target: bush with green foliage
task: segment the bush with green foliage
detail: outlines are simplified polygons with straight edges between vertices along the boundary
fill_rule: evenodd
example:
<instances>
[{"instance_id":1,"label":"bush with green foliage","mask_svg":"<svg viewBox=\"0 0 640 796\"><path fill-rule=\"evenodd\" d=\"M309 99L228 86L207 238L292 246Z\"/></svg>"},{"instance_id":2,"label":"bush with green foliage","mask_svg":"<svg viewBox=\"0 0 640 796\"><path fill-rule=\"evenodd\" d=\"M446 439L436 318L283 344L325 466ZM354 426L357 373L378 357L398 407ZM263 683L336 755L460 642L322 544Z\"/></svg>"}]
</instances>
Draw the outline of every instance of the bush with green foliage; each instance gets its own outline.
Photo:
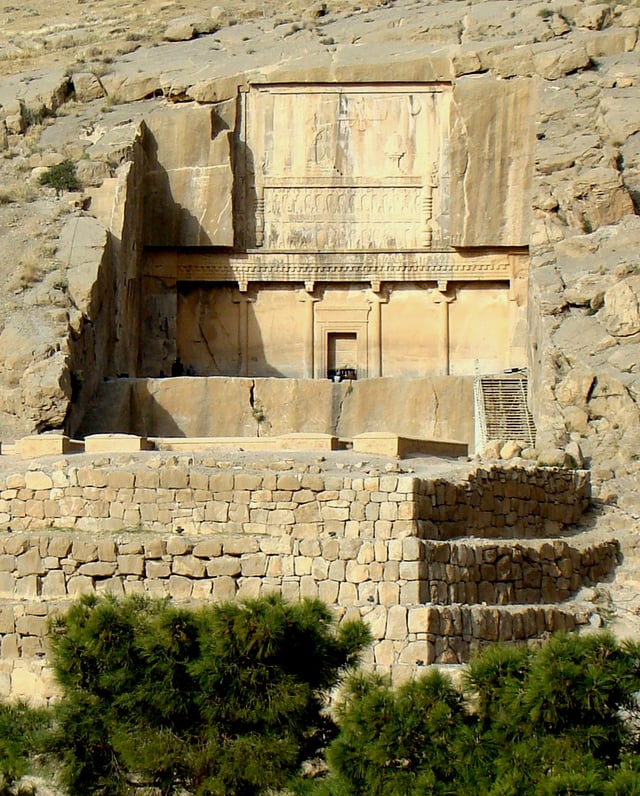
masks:
<instances>
[{"instance_id":1,"label":"bush with green foliage","mask_svg":"<svg viewBox=\"0 0 640 796\"><path fill-rule=\"evenodd\" d=\"M67 159L57 164L50 166L45 172L40 175L39 184L52 187L56 190L57 197L64 191L74 191L79 190L80 185L76 175L76 168L73 161Z\"/></svg>"},{"instance_id":2,"label":"bush with green foliage","mask_svg":"<svg viewBox=\"0 0 640 796\"><path fill-rule=\"evenodd\" d=\"M11 704L0 703L0 796L14 796L25 792L17 787L16 783L28 770L30 757L38 751L42 740L41 736L48 724L46 711L29 707L26 703L19 702Z\"/></svg>"},{"instance_id":3,"label":"bush with green foliage","mask_svg":"<svg viewBox=\"0 0 640 796\"><path fill-rule=\"evenodd\" d=\"M359 675L350 681L339 710L340 733L326 751L331 774L308 791L321 796L421 796L428 794L490 796L640 796L640 758L638 752L638 691L640 687L640 644L618 643L611 635L599 634L590 636L558 635L536 651L523 647L492 646L470 663L466 677L467 693L465 700L437 670L394 691L380 677Z\"/></svg>"},{"instance_id":4,"label":"bush with green foliage","mask_svg":"<svg viewBox=\"0 0 640 796\"><path fill-rule=\"evenodd\" d=\"M184 792L214 796L251 796L284 787L296 777L302 763L317 754L335 730L324 709L326 696L347 669L355 665L370 636L361 622L346 622L337 629L327 607L314 600L289 605L276 596L260 600L207 606L197 611L139 597L119 601L111 597L86 596L51 626L50 643L54 673L64 693L55 709L55 730L50 744L61 760L61 780L70 795L121 796L149 786L166 795Z\"/></svg>"}]
</instances>

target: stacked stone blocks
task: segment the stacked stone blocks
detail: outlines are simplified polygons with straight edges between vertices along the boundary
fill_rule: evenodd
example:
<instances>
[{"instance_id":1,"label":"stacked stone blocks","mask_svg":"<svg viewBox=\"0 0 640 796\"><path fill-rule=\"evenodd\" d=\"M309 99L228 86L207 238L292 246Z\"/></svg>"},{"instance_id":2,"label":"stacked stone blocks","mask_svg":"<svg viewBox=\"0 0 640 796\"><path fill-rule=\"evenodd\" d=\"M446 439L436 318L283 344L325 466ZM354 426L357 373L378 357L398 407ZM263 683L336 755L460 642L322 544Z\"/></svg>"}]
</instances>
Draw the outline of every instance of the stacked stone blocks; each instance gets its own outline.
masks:
<instances>
[{"instance_id":1,"label":"stacked stone blocks","mask_svg":"<svg viewBox=\"0 0 640 796\"><path fill-rule=\"evenodd\" d=\"M588 620L570 606L548 605L571 597L584 582L596 582L616 566L616 542L576 542L560 539L509 542L487 538L452 538L451 529L484 511L495 486L495 516L504 517L513 533L533 527L518 507L532 504L545 529L573 522L586 503L588 480L581 472L519 468L481 471L458 483L403 474L368 475L354 472L322 472L316 466L275 463L236 468L190 457L158 456L125 464L108 458L92 467L74 467L65 459L4 477L0 483L1 522L12 529L0 535L0 691L20 696L22 690L53 694L45 675L47 619L84 593L143 594L191 604L280 593L287 599L319 598L333 607L339 617L365 619L375 639L364 663L397 679L412 675L421 664L463 662L475 648L491 641L529 639Z\"/></svg>"}]
</instances>

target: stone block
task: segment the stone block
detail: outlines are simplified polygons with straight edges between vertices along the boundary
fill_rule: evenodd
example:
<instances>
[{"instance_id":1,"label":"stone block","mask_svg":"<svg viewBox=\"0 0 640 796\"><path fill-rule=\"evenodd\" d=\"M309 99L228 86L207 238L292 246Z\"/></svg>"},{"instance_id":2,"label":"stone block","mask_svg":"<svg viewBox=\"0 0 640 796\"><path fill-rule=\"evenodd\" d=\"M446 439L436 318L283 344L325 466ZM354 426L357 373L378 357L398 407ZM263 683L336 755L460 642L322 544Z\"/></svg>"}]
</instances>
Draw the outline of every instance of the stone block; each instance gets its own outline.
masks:
<instances>
[{"instance_id":1,"label":"stone block","mask_svg":"<svg viewBox=\"0 0 640 796\"><path fill-rule=\"evenodd\" d=\"M45 637L47 630L47 618L44 616L37 616L25 615L16 619L16 632L22 636L30 636Z\"/></svg>"},{"instance_id":2,"label":"stone block","mask_svg":"<svg viewBox=\"0 0 640 796\"><path fill-rule=\"evenodd\" d=\"M300 599L308 599L317 600L319 594L318 585L314 578L310 576L302 576L300 580Z\"/></svg>"},{"instance_id":3,"label":"stone block","mask_svg":"<svg viewBox=\"0 0 640 796\"><path fill-rule=\"evenodd\" d=\"M398 582L386 581L378 584L378 595L380 604L387 606L397 605L399 601L400 589Z\"/></svg>"},{"instance_id":4,"label":"stone block","mask_svg":"<svg viewBox=\"0 0 640 796\"><path fill-rule=\"evenodd\" d=\"M237 586L235 578L228 576L219 576L213 582L213 599L218 602L222 602L235 599L237 590Z\"/></svg>"},{"instance_id":5,"label":"stone block","mask_svg":"<svg viewBox=\"0 0 640 796\"><path fill-rule=\"evenodd\" d=\"M256 553L242 556L240 561L241 565L241 573L243 578L262 577L266 574L267 558L263 553ZM243 587L245 583L243 579Z\"/></svg>"},{"instance_id":6,"label":"stone block","mask_svg":"<svg viewBox=\"0 0 640 796\"><path fill-rule=\"evenodd\" d=\"M404 605L409 605L418 604L424 601L427 597L427 589L426 584L424 584L419 581L412 581L401 585L400 592L400 602Z\"/></svg>"},{"instance_id":7,"label":"stone block","mask_svg":"<svg viewBox=\"0 0 640 796\"><path fill-rule=\"evenodd\" d=\"M20 649L18 635L15 634L4 635L0 644L0 655L3 659L20 658Z\"/></svg>"},{"instance_id":8,"label":"stone block","mask_svg":"<svg viewBox=\"0 0 640 796\"><path fill-rule=\"evenodd\" d=\"M116 570L116 565L115 561L111 562L105 561L96 561L83 564L78 567L78 574L93 577L103 578L112 576Z\"/></svg>"},{"instance_id":9,"label":"stone block","mask_svg":"<svg viewBox=\"0 0 640 796\"><path fill-rule=\"evenodd\" d=\"M160 486L165 489L182 489L188 487L188 474L185 469L177 467L168 466L161 469L160 474Z\"/></svg>"},{"instance_id":10,"label":"stone block","mask_svg":"<svg viewBox=\"0 0 640 796\"><path fill-rule=\"evenodd\" d=\"M76 598L83 594L90 594L94 592L93 582L90 577L86 576L75 575L68 578L67 585L67 592L70 597Z\"/></svg>"},{"instance_id":11,"label":"stone block","mask_svg":"<svg viewBox=\"0 0 640 796\"><path fill-rule=\"evenodd\" d=\"M178 575L173 575L169 578L168 585L168 591L170 596L174 599L181 601L187 600L192 596L193 586L193 581L186 577Z\"/></svg>"},{"instance_id":12,"label":"stone block","mask_svg":"<svg viewBox=\"0 0 640 796\"><path fill-rule=\"evenodd\" d=\"M145 572L146 578L156 579L169 577L171 573L171 563L164 561L153 560L151 561L147 560L145 563Z\"/></svg>"},{"instance_id":13,"label":"stone block","mask_svg":"<svg viewBox=\"0 0 640 796\"><path fill-rule=\"evenodd\" d=\"M90 467L78 468L77 475L78 485L84 488L90 487L97 488L103 488L107 486L107 473L101 469ZM82 496L86 499L90 500L95 499L99 499L100 493L90 489L83 489Z\"/></svg>"},{"instance_id":14,"label":"stone block","mask_svg":"<svg viewBox=\"0 0 640 796\"><path fill-rule=\"evenodd\" d=\"M203 601L208 600L212 593L213 585L211 581L205 580L199 580L194 582L192 596L193 599Z\"/></svg>"},{"instance_id":15,"label":"stone block","mask_svg":"<svg viewBox=\"0 0 640 796\"><path fill-rule=\"evenodd\" d=\"M16 581L12 572L6 571L0 571L0 597L13 597L16 589Z\"/></svg>"},{"instance_id":16,"label":"stone block","mask_svg":"<svg viewBox=\"0 0 640 796\"><path fill-rule=\"evenodd\" d=\"M16 441L15 446L15 453L25 459L30 459L61 454L82 452L84 449L84 444L79 441L73 440L64 435L47 433L41 435L24 437Z\"/></svg>"},{"instance_id":17,"label":"stone block","mask_svg":"<svg viewBox=\"0 0 640 796\"><path fill-rule=\"evenodd\" d=\"M374 659L377 664L383 667L385 671L388 671L395 661L395 650L393 641L389 639L385 639L374 645Z\"/></svg>"},{"instance_id":18,"label":"stone block","mask_svg":"<svg viewBox=\"0 0 640 796\"><path fill-rule=\"evenodd\" d=\"M318 584L318 596L321 601L328 605L333 605L337 603L339 590L339 585L337 581L321 580Z\"/></svg>"},{"instance_id":19,"label":"stone block","mask_svg":"<svg viewBox=\"0 0 640 796\"><path fill-rule=\"evenodd\" d=\"M346 570L345 574L346 580L350 583L360 584L369 579L369 569L367 565L357 563L357 561L350 560L346 564Z\"/></svg>"},{"instance_id":20,"label":"stone block","mask_svg":"<svg viewBox=\"0 0 640 796\"><path fill-rule=\"evenodd\" d=\"M122 469L107 473L107 486L114 489L133 489L135 485L136 480L135 473Z\"/></svg>"},{"instance_id":21,"label":"stone block","mask_svg":"<svg viewBox=\"0 0 640 796\"><path fill-rule=\"evenodd\" d=\"M174 574L180 575L184 575L191 578L201 578L205 576L206 572L205 564L202 560L191 555L175 556L172 563L172 570Z\"/></svg>"},{"instance_id":22,"label":"stone block","mask_svg":"<svg viewBox=\"0 0 640 796\"><path fill-rule=\"evenodd\" d=\"M120 575L132 575L141 576L144 574L145 562L143 555L123 555L121 554L117 556L117 570Z\"/></svg>"},{"instance_id":23,"label":"stone block","mask_svg":"<svg viewBox=\"0 0 640 796\"><path fill-rule=\"evenodd\" d=\"M234 482L234 475L229 472L219 472L211 475L209 481L209 488L212 493L229 492L233 490Z\"/></svg>"},{"instance_id":24,"label":"stone block","mask_svg":"<svg viewBox=\"0 0 640 796\"><path fill-rule=\"evenodd\" d=\"M355 435L353 438L353 451L356 453L365 453L373 455L396 457L400 456L400 441L396 434L381 432L368 432Z\"/></svg>"},{"instance_id":25,"label":"stone block","mask_svg":"<svg viewBox=\"0 0 640 796\"><path fill-rule=\"evenodd\" d=\"M73 541L71 551L71 558L80 563L85 563L98 560L98 550L97 543L83 540L77 539Z\"/></svg>"},{"instance_id":26,"label":"stone block","mask_svg":"<svg viewBox=\"0 0 640 796\"><path fill-rule=\"evenodd\" d=\"M222 553L222 542L218 539L207 539L197 543L193 549L193 555L199 558L214 558L220 556Z\"/></svg>"},{"instance_id":27,"label":"stone block","mask_svg":"<svg viewBox=\"0 0 640 796\"><path fill-rule=\"evenodd\" d=\"M7 605L3 606L0 606L0 635L6 635L14 632L15 628L14 610L12 606Z\"/></svg>"},{"instance_id":28,"label":"stone block","mask_svg":"<svg viewBox=\"0 0 640 796\"><path fill-rule=\"evenodd\" d=\"M25 488L33 490L50 490L53 486L53 482L51 477L47 474L41 471L27 471L25 474Z\"/></svg>"},{"instance_id":29,"label":"stone block","mask_svg":"<svg viewBox=\"0 0 640 796\"><path fill-rule=\"evenodd\" d=\"M66 581L66 577L63 571L59 570L54 570L49 572L42 578L41 587L41 597L46 598L62 597L67 594Z\"/></svg>"},{"instance_id":30,"label":"stone block","mask_svg":"<svg viewBox=\"0 0 640 796\"><path fill-rule=\"evenodd\" d=\"M428 665L430 662L430 646L428 640L416 640L408 643L400 653L398 657L399 663L407 665L411 667Z\"/></svg>"},{"instance_id":31,"label":"stone block","mask_svg":"<svg viewBox=\"0 0 640 796\"><path fill-rule=\"evenodd\" d=\"M123 452L131 452L149 450L153 449L153 443L145 438L136 435L128 434L105 433L89 435L85 438L85 452L90 453Z\"/></svg>"},{"instance_id":32,"label":"stone block","mask_svg":"<svg viewBox=\"0 0 640 796\"><path fill-rule=\"evenodd\" d=\"M358 601L358 596L356 584L343 582L339 586L338 605L345 606L355 605Z\"/></svg>"},{"instance_id":33,"label":"stone block","mask_svg":"<svg viewBox=\"0 0 640 796\"><path fill-rule=\"evenodd\" d=\"M258 540L252 537L246 537L237 536L233 537L225 537L223 540L223 551L225 555L241 555L251 553L258 553L260 548Z\"/></svg>"},{"instance_id":34,"label":"stone block","mask_svg":"<svg viewBox=\"0 0 640 796\"><path fill-rule=\"evenodd\" d=\"M166 551L169 556L182 556L190 553L193 549L193 543L187 539L186 539L181 536L178 535L169 537L166 541Z\"/></svg>"},{"instance_id":35,"label":"stone block","mask_svg":"<svg viewBox=\"0 0 640 796\"><path fill-rule=\"evenodd\" d=\"M236 599L241 600L251 600L259 598L260 594L262 581L260 577L242 577L238 583L238 589L236 595Z\"/></svg>"},{"instance_id":36,"label":"stone block","mask_svg":"<svg viewBox=\"0 0 640 796\"><path fill-rule=\"evenodd\" d=\"M408 633L427 633L427 628L428 616L430 608L425 605L414 605L408 609Z\"/></svg>"},{"instance_id":37,"label":"stone block","mask_svg":"<svg viewBox=\"0 0 640 796\"><path fill-rule=\"evenodd\" d=\"M0 572L13 572L16 567L16 557L13 555L0 555Z\"/></svg>"}]
</instances>

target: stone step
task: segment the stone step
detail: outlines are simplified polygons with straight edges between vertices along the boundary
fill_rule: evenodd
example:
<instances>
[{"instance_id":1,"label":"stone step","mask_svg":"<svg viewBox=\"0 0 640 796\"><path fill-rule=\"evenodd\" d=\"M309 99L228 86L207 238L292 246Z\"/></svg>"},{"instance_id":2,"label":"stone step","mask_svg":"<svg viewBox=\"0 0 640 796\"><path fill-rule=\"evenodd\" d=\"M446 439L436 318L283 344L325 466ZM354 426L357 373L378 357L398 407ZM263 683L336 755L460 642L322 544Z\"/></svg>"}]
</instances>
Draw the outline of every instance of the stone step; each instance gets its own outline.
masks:
<instances>
[{"instance_id":1,"label":"stone step","mask_svg":"<svg viewBox=\"0 0 640 796\"><path fill-rule=\"evenodd\" d=\"M582 586L596 584L612 574L620 560L619 542L614 539L602 539L587 532L573 537L551 539L495 541L469 538L446 542L422 540L423 598L435 604L480 603L495 605L555 603L570 599Z\"/></svg>"},{"instance_id":2,"label":"stone step","mask_svg":"<svg viewBox=\"0 0 640 796\"><path fill-rule=\"evenodd\" d=\"M425 606L426 642L427 653L425 663L459 664L467 662L471 656L491 643L535 643L543 641L555 632L575 630L588 625L594 608L583 603L566 602L561 605L542 604L538 605L504 606L469 605Z\"/></svg>"}]
</instances>

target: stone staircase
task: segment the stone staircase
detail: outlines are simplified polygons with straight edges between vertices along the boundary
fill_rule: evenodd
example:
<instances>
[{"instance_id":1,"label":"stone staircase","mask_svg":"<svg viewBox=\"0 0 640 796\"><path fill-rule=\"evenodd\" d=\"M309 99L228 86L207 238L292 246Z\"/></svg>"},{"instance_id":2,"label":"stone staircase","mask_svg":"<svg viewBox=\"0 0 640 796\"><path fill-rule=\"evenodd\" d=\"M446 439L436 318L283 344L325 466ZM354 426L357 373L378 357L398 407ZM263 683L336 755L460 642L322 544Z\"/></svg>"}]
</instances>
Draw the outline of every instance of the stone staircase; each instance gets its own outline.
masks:
<instances>
[{"instance_id":1,"label":"stone staircase","mask_svg":"<svg viewBox=\"0 0 640 796\"><path fill-rule=\"evenodd\" d=\"M535 435L536 431L533 417L527 405L527 377L520 372L512 375L496 376L479 376L475 383L476 439L476 450L482 450L488 440L492 439L521 441L532 447L535 445Z\"/></svg>"}]
</instances>

